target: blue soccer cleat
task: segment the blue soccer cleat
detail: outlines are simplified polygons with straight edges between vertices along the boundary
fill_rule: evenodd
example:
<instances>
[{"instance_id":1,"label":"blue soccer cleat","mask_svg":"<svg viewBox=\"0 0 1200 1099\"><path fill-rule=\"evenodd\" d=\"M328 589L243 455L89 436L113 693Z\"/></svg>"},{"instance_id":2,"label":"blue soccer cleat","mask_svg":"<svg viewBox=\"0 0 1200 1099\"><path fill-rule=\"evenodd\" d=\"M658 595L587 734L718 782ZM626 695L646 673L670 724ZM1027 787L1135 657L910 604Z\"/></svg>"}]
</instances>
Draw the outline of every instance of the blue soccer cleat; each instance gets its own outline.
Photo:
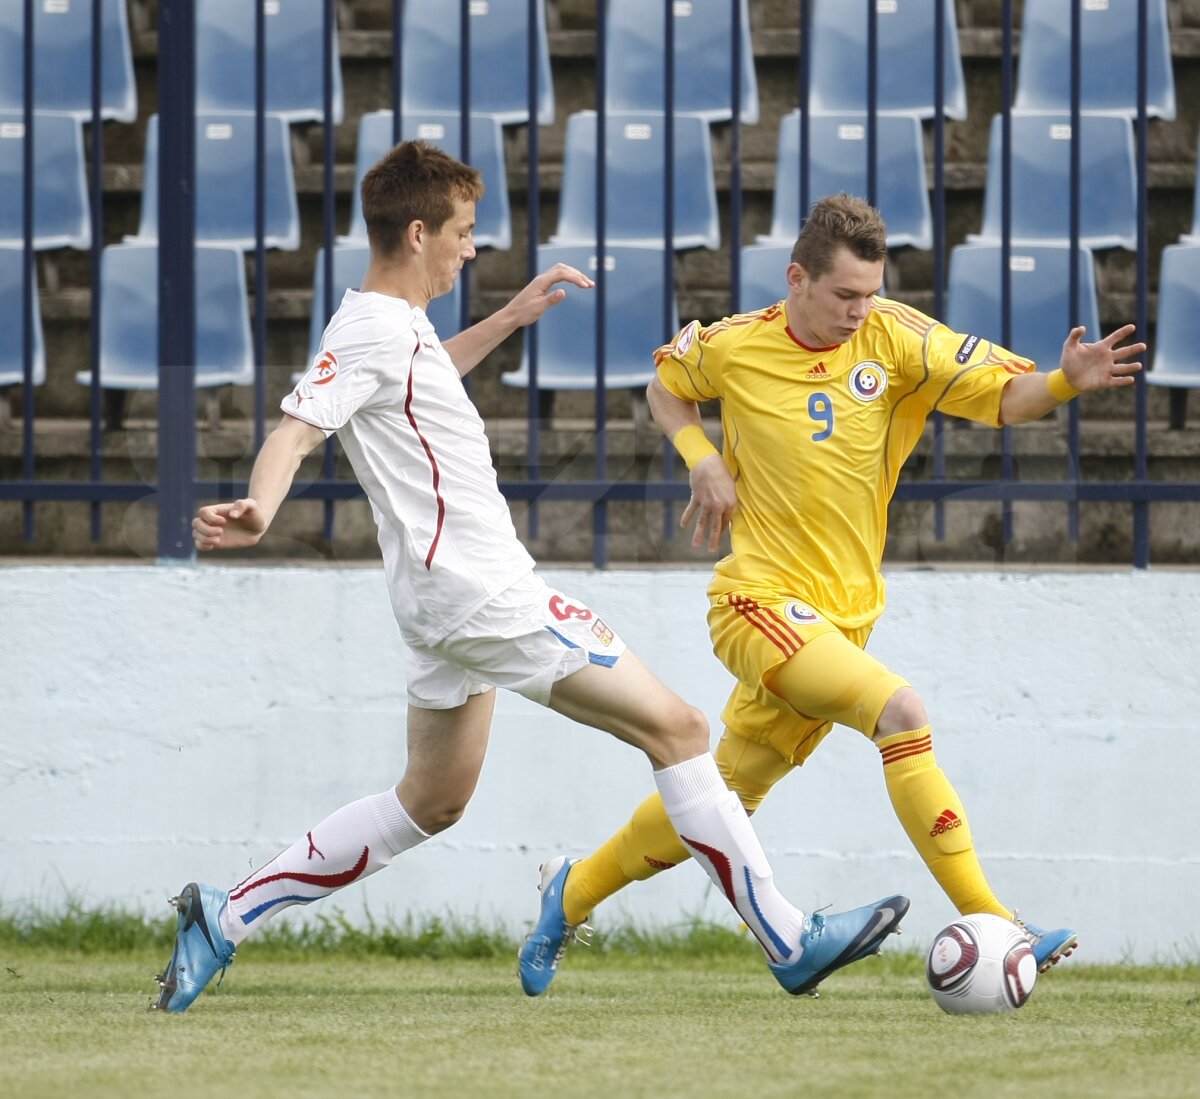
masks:
<instances>
[{"instance_id":1,"label":"blue soccer cleat","mask_svg":"<svg viewBox=\"0 0 1200 1099\"><path fill-rule=\"evenodd\" d=\"M523 990L529 996L541 995L554 979L559 962L572 941L587 943L587 933L591 930L586 924L572 925L567 922L563 909L562 898L565 881L574 862L565 856L558 856L541 866L541 909L538 921L519 951L519 973Z\"/></svg>"},{"instance_id":2,"label":"blue soccer cleat","mask_svg":"<svg viewBox=\"0 0 1200 1099\"><path fill-rule=\"evenodd\" d=\"M808 994L816 997L818 984L836 970L877 953L885 938L898 930L899 923L909 908L909 899L898 894L849 912L826 915L815 913L806 920L806 929L801 938L802 953L799 959L793 962L769 963L769 967L783 988L793 995Z\"/></svg>"},{"instance_id":3,"label":"blue soccer cleat","mask_svg":"<svg viewBox=\"0 0 1200 1099\"><path fill-rule=\"evenodd\" d=\"M1015 920L1029 938L1039 973L1045 972L1063 958L1071 954L1078 945L1078 937L1074 930L1066 928L1046 930L1018 919Z\"/></svg>"},{"instance_id":4,"label":"blue soccer cleat","mask_svg":"<svg viewBox=\"0 0 1200 1099\"><path fill-rule=\"evenodd\" d=\"M162 991L150 1008L175 1013L186 1011L217 972L222 974L234 959L235 946L221 933L218 916L228 903L228 893L209 886L192 882L185 886L171 902L179 912L174 949L166 970L157 979Z\"/></svg>"}]
</instances>

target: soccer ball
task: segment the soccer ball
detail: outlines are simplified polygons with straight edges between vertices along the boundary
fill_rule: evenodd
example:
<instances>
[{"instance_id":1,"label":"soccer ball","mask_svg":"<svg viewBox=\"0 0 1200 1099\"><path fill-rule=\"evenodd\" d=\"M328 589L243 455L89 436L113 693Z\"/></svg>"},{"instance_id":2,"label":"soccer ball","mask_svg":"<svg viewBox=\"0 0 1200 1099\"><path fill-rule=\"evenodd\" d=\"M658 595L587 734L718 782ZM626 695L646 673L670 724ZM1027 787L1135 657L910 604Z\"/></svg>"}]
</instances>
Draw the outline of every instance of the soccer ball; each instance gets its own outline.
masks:
<instances>
[{"instance_id":1,"label":"soccer ball","mask_svg":"<svg viewBox=\"0 0 1200 1099\"><path fill-rule=\"evenodd\" d=\"M1028 938L1016 924L993 914L972 914L960 918L938 932L927 955L926 975L934 1001L945 1011L952 1014L1010 1013L1021 1007L1032 993L1037 977L1037 964Z\"/></svg>"}]
</instances>

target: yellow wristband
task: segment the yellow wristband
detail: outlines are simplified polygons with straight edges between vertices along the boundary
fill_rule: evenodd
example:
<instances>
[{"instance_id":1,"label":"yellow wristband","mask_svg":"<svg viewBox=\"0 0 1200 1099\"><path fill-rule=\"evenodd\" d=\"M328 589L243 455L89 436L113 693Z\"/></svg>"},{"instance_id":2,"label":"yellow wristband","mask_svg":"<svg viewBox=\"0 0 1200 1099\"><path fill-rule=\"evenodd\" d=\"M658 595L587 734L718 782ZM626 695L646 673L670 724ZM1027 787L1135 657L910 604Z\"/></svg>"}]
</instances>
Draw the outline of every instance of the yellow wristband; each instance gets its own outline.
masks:
<instances>
[{"instance_id":1,"label":"yellow wristband","mask_svg":"<svg viewBox=\"0 0 1200 1099\"><path fill-rule=\"evenodd\" d=\"M683 459L688 469L693 469L703 459L718 452L705 434L701 426L693 423L679 430L672 438L672 444Z\"/></svg>"},{"instance_id":2,"label":"yellow wristband","mask_svg":"<svg viewBox=\"0 0 1200 1099\"><path fill-rule=\"evenodd\" d=\"M1046 377L1048 391L1057 401L1065 403L1079 395L1079 391L1073 388L1067 380L1063 371L1060 367L1049 373Z\"/></svg>"}]
</instances>

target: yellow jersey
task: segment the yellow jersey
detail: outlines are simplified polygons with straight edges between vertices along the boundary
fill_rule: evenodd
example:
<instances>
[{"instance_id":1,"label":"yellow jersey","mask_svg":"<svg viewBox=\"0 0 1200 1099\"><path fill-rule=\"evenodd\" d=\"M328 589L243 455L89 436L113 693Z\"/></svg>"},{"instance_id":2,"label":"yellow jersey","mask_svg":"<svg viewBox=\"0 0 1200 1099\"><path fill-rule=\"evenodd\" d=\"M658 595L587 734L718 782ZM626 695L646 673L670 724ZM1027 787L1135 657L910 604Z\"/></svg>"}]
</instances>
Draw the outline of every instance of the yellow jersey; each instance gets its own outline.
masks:
<instances>
[{"instance_id":1,"label":"yellow jersey","mask_svg":"<svg viewBox=\"0 0 1200 1099\"><path fill-rule=\"evenodd\" d=\"M658 379L670 393L687 402L721 400L724 459L736 483L738 502L731 523L732 552L717 564L709 595L736 591L768 597L792 597L809 604L841 628L854 628L873 623L884 610L884 584L880 569L886 535L887 509L903 464L921 436L926 419L934 410L999 427L1001 394L1012 376L1034 370L1033 363L977 336L958 333L900 302L877 298L864 324L847 343L814 349L801 343L788 327L785 301L703 327L695 320L655 353Z\"/></svg>"}]
</instances>

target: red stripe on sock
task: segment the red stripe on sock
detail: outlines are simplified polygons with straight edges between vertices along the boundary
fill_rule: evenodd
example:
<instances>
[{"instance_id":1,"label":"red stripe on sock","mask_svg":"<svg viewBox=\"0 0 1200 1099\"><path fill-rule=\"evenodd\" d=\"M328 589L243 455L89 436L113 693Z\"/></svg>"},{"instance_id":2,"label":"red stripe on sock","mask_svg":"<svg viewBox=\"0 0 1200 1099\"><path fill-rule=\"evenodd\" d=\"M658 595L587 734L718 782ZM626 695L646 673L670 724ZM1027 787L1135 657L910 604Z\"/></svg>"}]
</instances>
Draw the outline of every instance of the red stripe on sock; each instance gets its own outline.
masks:
<instances>
[{"instance_id":1,"label":"red stripe on sock","mask_svg":"<svg viewBox=\"0 0 1200 1099\"><path fill-rule=\"evenodd\" d=\"M235 890L230 896L230 900L239 900L253 890L263 885L280 880L288 880L324 888L335 889L349 884L358 878L366 868L369 854L369 848L364 846L360 857L354 866L345 871L326 875L283 872L263 877Z\"/></svg>"}]
</instances>

